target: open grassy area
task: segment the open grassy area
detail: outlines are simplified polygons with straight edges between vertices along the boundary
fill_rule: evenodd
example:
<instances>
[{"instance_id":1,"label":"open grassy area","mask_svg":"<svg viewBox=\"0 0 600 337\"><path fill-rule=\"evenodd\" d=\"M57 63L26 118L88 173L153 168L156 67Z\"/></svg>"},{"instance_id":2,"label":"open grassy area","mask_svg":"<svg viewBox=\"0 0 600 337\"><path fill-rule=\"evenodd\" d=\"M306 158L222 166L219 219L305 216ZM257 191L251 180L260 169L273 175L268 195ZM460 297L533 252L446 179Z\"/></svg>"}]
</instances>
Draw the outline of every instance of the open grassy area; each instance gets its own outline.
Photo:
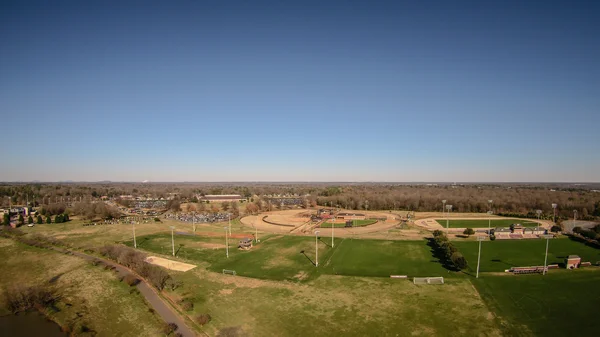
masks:
<instances>
[{"instance_id":1,"label":"open grassy area","mask_svg":"<svg viewBox=\"0 0 600 337\"><path fill-rule=\"evenodd\" d=\"M415 241L356 240L346 239L335 247L331 258L324 265L326 273L342 275L387 277L391 275L428 276L451 276L448 272L432 255L431 249L427 244L427 240Z\"/></svg>"},{"instance_id":2,"label":"open grassy area","mask_svg":"<svg viewBox=\"0 0 600 337\"><path fill-rule=\"evenodd\" d=\"M512 336L534 335L539 336L596 336L600 330L600 322L597 318L597 305L600 301L600 272L594 267L588 269L551 271L548 275L514 275L496 276L488 275L477 280L473 279L473 283L490 309L498 316L503 335Z\"/></svg>"},{"instance_id":3,"label":"open grassy area","mask_svg":"<svg viewBox=\"0 0 600 337\"><path fill-rule=\"evenodd\" d=\"M370 219L366 219L364 220L353 220L353 227L359 227L371 225L376 223L377 221L378 220ZM336 228L341 228L345 227L345 223L346 222L342 223L323 222L320 226L320 227L325 228L331 228L332 226Z\"/></svg>"},{"instance_id":4,"label":"open grassy area","mask_svg":"<svg viewBox=\"0 0 600 337\"><path fill-rule=\"evenodd\" d=\"M535 227L539 224L528 219L494 219L490 221L483 219L435 219L439 224L445 228L448 220L448 228L487 228L491 223L491 228L502 227L508 227L512 224L518 223L525 227Z\"/></svg>"},{"instance_id":5,"label":"open grassy area","mask_svg":"<svg viewBox=\"0 0 600 337\"><path fill-rule=\"evenodd\" d=\"M412 335L433 336L485 335L490 336L500 336L499 330L491 314L469 281L465 279L454 279L442 286L414 286L411 281L385 278L370 278L323 275L316 279L304 283L278 282L211 273L201 268L176 275L183 281L184 286L169 294L175 298L191 298L195 301L192 316L202 313L209 313L214 319L204 328L211 337L228 328L244 332L239 335L266 336L406 336Z\"/></svg>"},{"instance_id":6,"label":"open grassy area","mask_svg":"<svg viewBox=\"0 0 600 337\"><path fill-rule=\"evenodd\" d=\"M533 239L529 240L499 240L482 242L482 247L480 267L480 272L501 272L511 267L526 266L539 266L544 264L546 244L546 240L542 239ZM568 238L564 237L563 238L551 239L549 243L548 256L548 264L563 264L565 258L569 255L579 255L583 261L588 261L595 263L600 260L600 250L586 245ZM469 263L470 269L476 270L478 248L478 243L473 241L455 241L454 244L465 257Z\"/></svg>"},{"instance_id":7,"label":"open grassy area","mask_svg":"<svg viewBox=\"0 0 600 337\"><path fill-rule=\"evenodd\" d=\"M63 327L71 327L77 334L81 333L81 327L85 326L94 331L100 336L160 336L161 320L149 311L144 299L135 289L119 281L113 272L91 264L79 258L49 250L26 246L4 238L0 238L0 266L3 276L0 280L0 290L9 289L13 286L29 286L49 283L55 285L63 297L56 306L60 311L48 310L47 314ZM0 306L4 310L4 298Z\"/></svg>"}]
</instances>

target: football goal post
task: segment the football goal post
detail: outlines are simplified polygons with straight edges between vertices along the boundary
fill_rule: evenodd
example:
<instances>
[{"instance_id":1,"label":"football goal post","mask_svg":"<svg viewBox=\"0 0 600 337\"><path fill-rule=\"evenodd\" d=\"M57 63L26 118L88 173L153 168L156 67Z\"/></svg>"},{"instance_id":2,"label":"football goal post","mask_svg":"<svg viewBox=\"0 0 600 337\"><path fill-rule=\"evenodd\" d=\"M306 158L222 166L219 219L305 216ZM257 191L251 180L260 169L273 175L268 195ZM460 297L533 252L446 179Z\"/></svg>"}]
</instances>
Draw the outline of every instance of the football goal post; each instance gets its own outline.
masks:
<instances>
[{"instance_id":1,"label":"football goal post","mask_svg":"<svg viewBox=\"0 0 600 337\"><path fill-rule=\"evenodd\" d=\"M222 272L224 274L236 275L236 271L235 270L231 270L223 269Z\"/></svg>"},{"instance_id":2,"label":"football goal post","mask_svg":"<svg viewBox=\"0 0 600 337\"><path fill-rule=\"evenodd\" d=\"M413 283L416 284L444 284L444 278L442 277L414 277L413 279Z\"/></svg>"}]
</instances>

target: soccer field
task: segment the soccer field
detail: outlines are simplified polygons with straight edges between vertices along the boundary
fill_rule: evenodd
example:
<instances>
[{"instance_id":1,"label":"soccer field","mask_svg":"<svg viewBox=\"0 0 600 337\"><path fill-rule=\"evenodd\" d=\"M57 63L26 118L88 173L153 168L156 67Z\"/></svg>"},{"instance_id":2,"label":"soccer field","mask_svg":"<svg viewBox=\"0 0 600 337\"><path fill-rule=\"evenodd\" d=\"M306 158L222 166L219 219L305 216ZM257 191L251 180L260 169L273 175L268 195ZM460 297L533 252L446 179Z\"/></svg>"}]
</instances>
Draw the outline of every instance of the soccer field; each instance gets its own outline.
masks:
<instances>
[{"instance_id":1,"label":"soccer field","mask_svg":"<svg viewBox=\"0 0 600 337\"><path fill-rule=\"evenodd\" d=\"M502 323L503 335L510 336L534 335L541 336L597 336L600 329L600 322L597 318L597 305L600 301L600 272L594 267L580 270L564 270L553 272L545 276L541 275L526 275L486 276L472 281L489 308L496 314Z\"/></svg>"},{"instance_id":2,"label":"soccer field","mask_svg":"<svg viewBox=\"0 0 600 337\"><path fill-rule=\"evenodd\" d=\"M324 273L343 275L388 277L392 275L425 276L449 276L448 272L432 254L426 240L414 241L356 240L346 239L335 247L330 259L324 264Z\"/></svg>"},{"instance_id":3,"label":"soccer field","mask_svg":"<svg viewBox=\"0 0 600 337\"><path fill-rule=\"evenodd\" d=\"M491 223L491 228L502 227L508 227L512 224L518 223L525 227L535 227L539 224L527 219L503 219L491 220L491 221L483 219L448 219L448 228L488 228ZM447 219L435 219L442 227L446 228Z\"/></svg>"},{"instance_id":4,"label":"soccer field","mask_svg":"<svg viewBox=\"0 0 600 337\"><path fill-rule=\"evenodd\" d=\"M500 272L512 267L527 266L539 266L544 264L545 251L546 247L546 240L540 239L532 239L530 240L499 240L482 242L482 246L480 268L480 272ZM568 238L550 239L548 253L548 264L559 264L564 263L564 258L570 255L579 255L583 261L588 261L595 263L600 260L600 250L572 240ZM454 241L453 243L465 257L469 264L469 268L474 271L477 265L478 243L473 241Z\"/></svg>"}]
</instances>

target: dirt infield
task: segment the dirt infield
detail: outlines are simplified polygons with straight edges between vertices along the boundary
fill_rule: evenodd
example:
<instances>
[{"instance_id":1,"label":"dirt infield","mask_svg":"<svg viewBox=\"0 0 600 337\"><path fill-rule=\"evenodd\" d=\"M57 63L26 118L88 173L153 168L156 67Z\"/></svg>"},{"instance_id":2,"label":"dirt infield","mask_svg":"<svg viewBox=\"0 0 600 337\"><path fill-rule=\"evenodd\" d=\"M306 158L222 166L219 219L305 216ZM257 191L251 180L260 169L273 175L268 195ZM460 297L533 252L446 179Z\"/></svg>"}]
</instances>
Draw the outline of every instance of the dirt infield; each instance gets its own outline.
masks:
<instances>
[{"instance_id":1,"label":"dirt infield","mask_svg":"<svg viewBox=\"0 0 600 337\"><path fill-rule=\"evenodd\" d=\"M171 270L180 271L186 272L196 267L195 265L185 263L166 259L164 258L153 256L148 256L145 261L151 264L157 265Z\"/></svg>"},{"instance_id":2,"label":"dirt infield","mask_svg":"<svg viewBox=\"0 0 600 337\"><path fill-rule=\"evenodd\" d=\"M303 235L312 235L314 229L314 225L306 215L312 213L317 214L315 210L286 210L282 211L266 212L251 216L247 216L241 219L242 223L247 226L258 229L259 231L278 234L285 233L290 233ZM344 237L386 231L393 228L399 224L399 214L380 212L373 212L369 211L365 213L370 217L377 217L386 218L386 221L379 221L375 224L362 227L346 228L334 228L335 236ZM318 228L322 235L331 235L332 228ZM265 216L270 220L277 220L276 222L284 225L278 225L273 222L269 223L263 221ZM291 224L295 226L288 226Z\"/></svg>"}]
</instances>

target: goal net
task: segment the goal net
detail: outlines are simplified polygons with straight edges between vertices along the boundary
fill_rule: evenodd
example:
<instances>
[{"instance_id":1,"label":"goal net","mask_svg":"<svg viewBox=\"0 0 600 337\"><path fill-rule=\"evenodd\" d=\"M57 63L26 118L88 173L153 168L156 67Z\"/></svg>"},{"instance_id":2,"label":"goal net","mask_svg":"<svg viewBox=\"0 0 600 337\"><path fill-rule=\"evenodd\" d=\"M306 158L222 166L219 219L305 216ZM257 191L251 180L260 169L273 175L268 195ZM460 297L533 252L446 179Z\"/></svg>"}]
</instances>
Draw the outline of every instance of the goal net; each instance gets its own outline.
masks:
<instances>
[{"instance_id":1,"label":"goal net","mask_svg":"<svg viewBox=\"0 0 600 337\"><path fill-rule=\"evenodd\" d=\"M223 269L222 273L225 274L236 275L236 271L235 270L231 270Z\"/></svg>"},{"instance_id":2,"label":"goal net","mask_svg":"<svg viewBox=\"0 0 600 337\"><path fill-rule=\"evenodd\" d=\"M416 284L444 284L444 278L442 277L414 277L413 279L413 283Z\"/></svg>"}]
</instances>

